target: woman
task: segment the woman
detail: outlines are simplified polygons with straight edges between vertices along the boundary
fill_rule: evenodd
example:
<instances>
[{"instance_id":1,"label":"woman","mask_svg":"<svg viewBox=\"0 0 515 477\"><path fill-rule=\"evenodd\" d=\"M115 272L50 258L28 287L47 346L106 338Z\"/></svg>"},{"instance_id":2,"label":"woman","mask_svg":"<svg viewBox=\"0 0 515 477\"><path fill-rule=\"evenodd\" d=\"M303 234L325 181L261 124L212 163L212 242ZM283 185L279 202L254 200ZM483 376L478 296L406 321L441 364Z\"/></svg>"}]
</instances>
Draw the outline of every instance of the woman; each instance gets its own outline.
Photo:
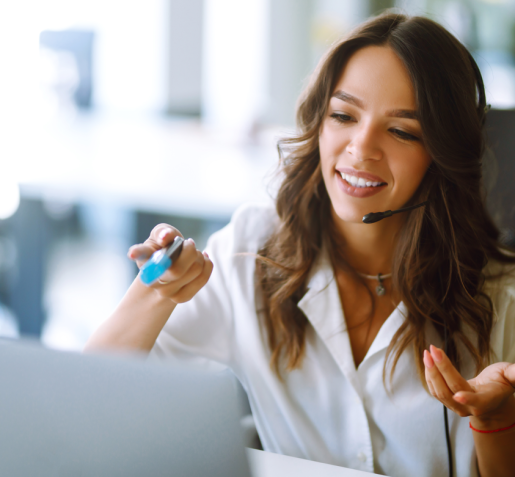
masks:
<instances>
[{"instance_id":1,"label":"woman","mask_svg":"<svg viewBox=\"0 0 515 477\"><path fill-rule=\"evenodd\" d=\"M236 212L229 226L212 236L207 246L212 260L186 240L181 256L159 283L148 289L137 278L117 309L89 341L87 349L116 348L142 349L160 357L172 354L203 356L229 365L246 388L264 450L395 476L440 476L449 473L448 457L441 403L451 410L448 424L452 449L452 467L457 475L514 475L515 459L515 362L515 258L499 245L499 233L485 210L481 185L481 159L484 147L485 95L480 73L472 57L452 35L429 19L387 13L364 24L332 48L322 60L298 106L298 136L282 142L286 153L280 164L284 177L274 208L247 206ZM140 266L151 253L171 242L180 232L167 224L158 225L144 244L132 247L129 254ZM420 207L369 225L362 222L364 214L426 203Z\"/></svg>"}]
</instances>

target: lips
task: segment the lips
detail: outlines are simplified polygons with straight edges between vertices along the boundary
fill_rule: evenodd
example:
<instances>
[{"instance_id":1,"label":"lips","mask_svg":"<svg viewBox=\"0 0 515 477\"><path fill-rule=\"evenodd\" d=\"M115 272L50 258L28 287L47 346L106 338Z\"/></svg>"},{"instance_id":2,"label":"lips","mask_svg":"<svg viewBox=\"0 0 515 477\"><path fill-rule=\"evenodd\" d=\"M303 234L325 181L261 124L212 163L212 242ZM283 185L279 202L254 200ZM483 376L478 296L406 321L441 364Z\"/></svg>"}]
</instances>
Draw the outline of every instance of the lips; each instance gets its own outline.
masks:
<instances>
[{"instance_id":1,"label":"lips","mask_svg":"<svg viewBox=\"0 0 515 477\"><path fill-rule=\"evenodd\" d=\"M387 185L382 178L366 172L358 171L352 169L347 168L343 169L337 169L336 174L338 186L345 194L358 198L364 198L372 196L382 191ZM343 178L342 173L345 176L349 175L358 178L362 184L358 186L358 184L354 185ZM374 184L369 186L368 184Z\"/></svg>"},{"instance_id":2,"label":"lips","mask_svg":"<svg viewBox=\"0 0 515 477\"><path fill-rule=\"evenodd\" d=\"M358 171L352 168L338 168L340 169L335 169L342 174L346 174L352 176L353 176L364 179L366 181L372 182L387 183L380 177L367 172L362 171Z\"/></svg>"}]
</instances>

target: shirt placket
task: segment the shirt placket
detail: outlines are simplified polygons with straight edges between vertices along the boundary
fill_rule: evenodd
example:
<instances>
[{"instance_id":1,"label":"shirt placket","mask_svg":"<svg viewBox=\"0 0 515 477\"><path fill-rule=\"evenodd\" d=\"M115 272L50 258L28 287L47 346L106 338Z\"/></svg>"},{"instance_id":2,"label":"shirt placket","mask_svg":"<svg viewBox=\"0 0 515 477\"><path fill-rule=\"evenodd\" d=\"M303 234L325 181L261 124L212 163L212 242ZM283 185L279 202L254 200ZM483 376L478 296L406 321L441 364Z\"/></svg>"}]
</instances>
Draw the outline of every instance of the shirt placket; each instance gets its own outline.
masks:
<instances>
[{"instance_id":1,"label":"shirt placket","mask_svg":"<svg viewBox=\"0 0 515 477\"><path fill-rule=\"evenodd\" d=\"M354 460L347 463L349 467L369 472L374 472L374 457L369 425L364 403L363 387L355 367L349 336L347 330L335 333L334 329L341 329L345 323L338 291L331 268L326 267L325 269L319 269L310 282L310 288L298 305L304 313L336 362L344 377L350 383L353 394L353 408L348 411L348 422L352 424L352 430L342 433L347 436L352 432L352 439L347 439L345 446L352 446L352 452L345 453Z\"/></svg>"}]
</instances>

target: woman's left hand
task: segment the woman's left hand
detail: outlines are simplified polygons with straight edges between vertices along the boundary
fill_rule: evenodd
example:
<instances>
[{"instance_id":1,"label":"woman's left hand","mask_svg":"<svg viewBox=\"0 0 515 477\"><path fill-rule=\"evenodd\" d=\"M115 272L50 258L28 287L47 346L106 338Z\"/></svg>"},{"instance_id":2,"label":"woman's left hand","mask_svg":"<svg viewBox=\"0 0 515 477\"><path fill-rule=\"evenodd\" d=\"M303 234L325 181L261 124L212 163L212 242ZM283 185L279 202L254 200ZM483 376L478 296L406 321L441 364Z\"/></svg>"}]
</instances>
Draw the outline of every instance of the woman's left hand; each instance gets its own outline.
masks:
<instances>
[{"instance_id":1,"label":"woman's left hand","mask_svg":"<svg viewBox=\"0 0 515 477\"><path fill-rule=\"evenodd\" d=\"M431 345L430 352L424 350L425 377L431 394L448 408L455 412L461 417L472 416L477 425L486 429L490 427L488 423L492 422L494 427L510 421L515 410L515 364L503 362L493 364L484 369L478 376L467 381L459 373L442 350Z\"/></svg>"}]
</instances>

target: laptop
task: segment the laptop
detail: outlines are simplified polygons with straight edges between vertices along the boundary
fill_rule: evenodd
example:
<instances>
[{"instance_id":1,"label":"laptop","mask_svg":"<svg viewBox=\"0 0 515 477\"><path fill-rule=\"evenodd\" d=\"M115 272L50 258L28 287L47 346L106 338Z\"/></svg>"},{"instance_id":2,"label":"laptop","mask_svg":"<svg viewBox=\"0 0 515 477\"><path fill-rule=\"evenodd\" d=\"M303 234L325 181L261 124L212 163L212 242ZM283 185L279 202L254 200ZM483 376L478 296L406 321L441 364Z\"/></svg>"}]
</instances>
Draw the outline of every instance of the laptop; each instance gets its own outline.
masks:
<instances>
[{"instance_id":1,"label":"laptop","mask_svg":"<svg viewBox=\"0 0 515 477\"><path fill-rule=\"evenodd\" d=\"M233 380L228 374L212 374L193 369L146 363L142 360L108 356L85 355L48 350L32 344L9 341L0 341L0 475L13 477L22 476L54 477L61 476L129 477L134 476L170 476L251 477L242 441L239 420L239 405Z\"/></svg>"}]
</instances>

